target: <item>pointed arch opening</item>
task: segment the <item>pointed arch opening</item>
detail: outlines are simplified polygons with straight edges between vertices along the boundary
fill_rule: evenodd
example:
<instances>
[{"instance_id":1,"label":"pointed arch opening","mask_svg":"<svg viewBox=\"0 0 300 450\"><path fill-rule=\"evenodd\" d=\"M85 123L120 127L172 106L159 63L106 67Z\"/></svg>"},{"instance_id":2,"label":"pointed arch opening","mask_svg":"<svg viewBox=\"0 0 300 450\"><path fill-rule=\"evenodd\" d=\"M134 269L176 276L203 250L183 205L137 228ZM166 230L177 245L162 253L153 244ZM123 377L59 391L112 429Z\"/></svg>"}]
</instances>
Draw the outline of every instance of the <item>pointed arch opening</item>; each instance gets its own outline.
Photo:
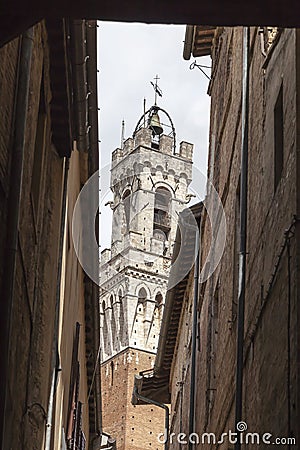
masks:
<instances>
[{"instance_id":1,"label":"pointed arch opening","mask_svg":"<svg viewBox=\"0 0 300 450\"><path fill-rule=\"evenodd\" d=\"M121 347L126 345L126 332L125 315L123 298L123 294L121 289L120 288L118 292L119 312L119 335Z\"/></svg>"},{"instance_id":2,"label":"pointed arch opening","mask_svg":"<svg viewBox=\"0 0 300 450\"><path fill-rule=\"evenodd\" d=\"M172 195L170 191L165 187L157 187L155 194L154 207L154 211L153 228L154 234L158 234L160 232L164 234L167 240L170 231L171 225L171 217L170 212Z\"/></svg>"},{"instance_id":3,"label":"pointed arch opening","mask_svg":"<svg viewBox=\"0 0 300 450\"><path fill-rule=\"evenodd\" d=\"M129 229L130 219L130 213L131 195L131 191L128 187L124 192L122 196L122 199L124 208L126 224L126 231L130 230Z\"/></svg>"},{"instance_id":4,"label":"pointed arch opening","mask_svg":"<svg viewBox=\"0 0 300 450\"><path fill-rule=\"evenodd\" d=\"M138 301L139 305L140 303L144 304L147 298L147 293L145 288L143 287L142 286L139 290L138 295Z\"/></svg>"}]
</instances>

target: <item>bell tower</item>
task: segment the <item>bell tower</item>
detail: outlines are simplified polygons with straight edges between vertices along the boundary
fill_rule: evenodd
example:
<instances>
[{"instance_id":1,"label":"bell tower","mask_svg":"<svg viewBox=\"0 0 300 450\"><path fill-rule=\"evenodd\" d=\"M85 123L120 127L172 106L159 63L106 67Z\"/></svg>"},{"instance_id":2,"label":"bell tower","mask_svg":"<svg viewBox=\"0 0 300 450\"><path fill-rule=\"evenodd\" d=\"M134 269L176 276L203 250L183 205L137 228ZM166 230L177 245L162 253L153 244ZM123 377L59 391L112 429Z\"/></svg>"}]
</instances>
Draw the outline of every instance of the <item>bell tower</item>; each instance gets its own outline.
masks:
<instances>
[{"instance_id":1,"label":"bell tower","mask_svg":"<svg viewBox=\"0 0 300 450\"><path fill-rule=\"evenodd\" d=\"M177 150L175 129L171 118L167 112L155 104L140 118L131 137L112 153L111 174L111 190L113 194L113 200L110 204L113 211L111 249L104 250L101 255L100 278L101 341L102 345L101 359L104 400L103 405L103 418L106 430L117 439L117 449L154 449L162 447L153 436L144 443L143 436L130 437L125 433L131 421L125 420L126 414L135 406L130 405L131 398L128 393L132 391L133 375L149 367L149 360L154 363L158 340L179 213L185 208L189 200L188 187L191 181L193 145L182 141ZM132 417L145 413L149 407L136 410ZM156 411L150 414L162 414Z\"/></svg>"}]
</instances>

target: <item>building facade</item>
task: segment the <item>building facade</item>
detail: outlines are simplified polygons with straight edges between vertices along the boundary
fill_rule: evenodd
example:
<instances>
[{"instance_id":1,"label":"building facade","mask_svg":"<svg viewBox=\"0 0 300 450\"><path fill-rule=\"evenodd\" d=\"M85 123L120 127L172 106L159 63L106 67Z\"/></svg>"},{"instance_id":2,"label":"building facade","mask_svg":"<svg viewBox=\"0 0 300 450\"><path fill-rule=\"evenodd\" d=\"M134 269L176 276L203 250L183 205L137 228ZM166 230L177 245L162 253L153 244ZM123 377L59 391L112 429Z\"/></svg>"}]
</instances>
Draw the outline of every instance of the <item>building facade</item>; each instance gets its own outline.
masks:
<instances>
[{"instance_id":1,"label":"building facade","mask_svg":"<svg viewBox=\"0 0 300 450\"><path fill-rule=\"evenodd\" d=\"M160 448L155 430L163 429L163 412L152 406L147 406L141 411L131 404L131 398L134 374L153 366L165 300L168 278L176 231L178 214L189 200L188 189L192 174L192 145L182 141L177 152L175 146L175 136L164 135L162 127L158 129L151 125L158 118L156 109L152 109L146 125L138 127L133 136L124 142L123 148L115 150L112 155L111 186L114 197L110 205L113 211L112 228L112 249L102 251L100 295L102 356L103 422L110 434L117 438L118 449Z\"/></svg>"},{"instance_id":2,"label":"building facade","mask_svg":"<svg viewBox=\"0 0 300 450\"><path fill-rule=\"evenodd\" d=\"M99 319L98 288L83 271L75 253L72 240L72 218L75 201L84 183L98 168L98 147L96 25L95 21L75 21L50 19L38 23L24 34L1 48L0 95L1 108L0 133L1 238L0 253L1 310L1 449L22 448L40 449L77 448L100 448L102 428L99 382L92 382L97 363L99 347Z\"/></svg>"},{"instance_id":3,"label":"building facade","mask_svg":"<svg viewBox=\"0 0 300 450\"><path fill-rule=\"evenodd\" d=\"M139 385L139 393L165 403L171 400L170 438L170 448L181 449L188 445L190 431L195 432L193 448L219 449L248 448L263 448L268 444L277 444L287 448L297 448L299 440L299 313L298 291L299 286L299 114L299 31L294 29L260 28L251 27L249 31L249 83L243 83L243 44L245 36L243 28L199 27L188 28L184 57L212 55L212 73L208 92L211 97L211 110L208 178L217 190L225 212L227 233L226 243L221 260L213 274L206 280L205 273L215 254L209 217L207 213L211 201L209 184L201 218L201 249L200 279L197 302L196 365L192 371L192 308L195 291L192 272L181 294L180 315L164 315L152 380L144 375ZM241 226L243 203L241 193L241 158L242 136L246 137L248 145L248 171L246 221L245 311L241 314L241 286L238 281L241 276L241 239L244 235ZM237 409L240 405L244 440L239 445L228 437L229 431L236 432ZM174 351L171 357L161 344L164 334L175 339ZM241 317L245 317L242 341L238 341L238 331L241 326ZM243 377L242 389L235 381L241 369ZM243 353L242 365L238 358L238 347L241 343ZM243 127L245 112L248 119L248 133ZM249 93L248 102L243 104L243 91ZM195 387L194 398L191 397L193 382ZM267 443L261 439L268 432ZM186 434L178 440L179 433Z\"/></svg>"},{"instance_id":4,"label":"building facade","mask_svg":"<svg viewBox=\"0 0 300 450\"><path fill-rule=\"evenodd\" d=\"M242 100L243 28L230 28L216 29L211 49L213 66L210 86L211 106L210 143L208 176L217 190L222 201L227 223L227 237L225 249L219 266L209 280L201 286L199 305L199 349L197 362L196 429L199 433L213 431L218 436L229 430L235 430L236 404L241 399L242 420L247 423L248 432L272 433L272 440L283 437L299 440L299 402L297 396L299 385L299 368L297 364L298 344L298 297L299 273L297 269L298 253L298 168L299 90L299 36L297 30L269 28L251 28L249 32L249 72L248 149L247 229L246 248L245 299L243 346L243 387L241 393L236 385L238 329L241 325L239 293L241 235L241 194ZM202 256L204 265L208 252L209 220L203 220ZM263 442L255 443L254 448L260 448Z\"/></svg>"}]
</instances>

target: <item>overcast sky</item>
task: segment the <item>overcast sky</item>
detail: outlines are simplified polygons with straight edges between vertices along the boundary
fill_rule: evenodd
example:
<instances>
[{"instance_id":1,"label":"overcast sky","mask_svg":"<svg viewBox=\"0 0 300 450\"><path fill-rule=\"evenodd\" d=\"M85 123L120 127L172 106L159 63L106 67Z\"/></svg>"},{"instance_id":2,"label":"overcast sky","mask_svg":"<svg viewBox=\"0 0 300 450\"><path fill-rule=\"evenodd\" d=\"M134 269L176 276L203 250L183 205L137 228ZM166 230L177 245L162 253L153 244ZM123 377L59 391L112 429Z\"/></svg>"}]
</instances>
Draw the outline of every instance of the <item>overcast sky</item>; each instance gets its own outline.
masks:
<instances>
[{"instance_id":1,"label":"overcast sky","mask_svg":"<svg viewBox=\"0 0 300 450\"><path fill-rule=\"evenodd\" d=\"M183 140L194 144L194 166L196 170L195 180L199 177L197 171L206 174L210 98L207 94L208 81L198 68L190 71L189 66L195 60L185 61L183 57L183 44L185 33L185 26L179 25L155 25L99 22L98 35L99 100L100 114L100 140L101 166L106 185L101 186L104 198L102 204L111 199L107 178L108 168L113 150L120 146L121 134L121 121L125 119L125 138L131 137L137 123L143 112L143 99L146 98L146 109L154 104L154 93L150 81L154 81L155 74L159 76L159 86L163 93L163 97L159 98L158 105L169 113L173 121L177 137L177 146ZM110 227L111 219L109 206L103 206L101 216L101 248L110 247ZM197 58L197 64L211 65L210 57ZM203 195L194 183L191 190L198 193L198 197Z\"/></svg>"}]
</instances>

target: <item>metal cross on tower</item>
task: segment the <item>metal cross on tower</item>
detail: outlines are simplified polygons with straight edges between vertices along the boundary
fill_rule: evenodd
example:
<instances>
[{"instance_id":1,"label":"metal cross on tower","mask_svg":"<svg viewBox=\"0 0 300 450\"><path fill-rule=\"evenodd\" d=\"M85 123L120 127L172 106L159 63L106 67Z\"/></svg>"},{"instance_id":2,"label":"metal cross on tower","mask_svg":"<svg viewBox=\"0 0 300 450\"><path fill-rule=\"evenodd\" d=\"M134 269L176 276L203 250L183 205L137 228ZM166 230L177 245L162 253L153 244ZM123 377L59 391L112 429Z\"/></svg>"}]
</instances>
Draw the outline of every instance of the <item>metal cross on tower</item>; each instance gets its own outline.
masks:
<instances>
[{"instance_id":1,"label":"metal cross on tower","mask_svg":"<svg viewBox=\"0 0 300 450\"><path fill-rule=\"evenodd\" d=\"M155 85L151 80L150 84L151 83L154 89L155 93L155 100L154 104L156 107L157 103L157 93L161 98L162 96L162 92L158 85L158 80L160 79L157 74L155 78L154 77L155 83Z\"/></svg>"}]
</instances>

